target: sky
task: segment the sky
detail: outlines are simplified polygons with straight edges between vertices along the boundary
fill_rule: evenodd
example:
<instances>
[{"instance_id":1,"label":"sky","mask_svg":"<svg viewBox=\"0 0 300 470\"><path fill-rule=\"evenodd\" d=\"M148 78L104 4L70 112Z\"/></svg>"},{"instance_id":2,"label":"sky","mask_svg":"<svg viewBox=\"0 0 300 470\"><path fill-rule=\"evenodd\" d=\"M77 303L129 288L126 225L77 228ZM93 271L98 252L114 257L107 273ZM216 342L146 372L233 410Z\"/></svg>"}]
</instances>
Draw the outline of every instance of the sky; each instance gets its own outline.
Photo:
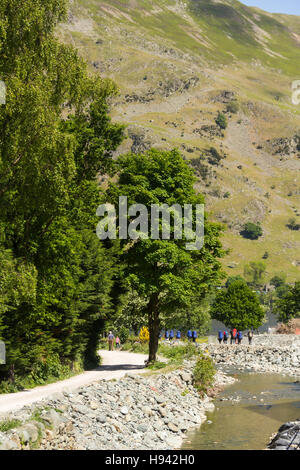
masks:
<instances>
[{"instance_id":1,"label":"sky","mask_svg":"<svg viewBox=\"0 0 300 470\"><path fill-rule=\"evenodd\" d=\"M239 0L243 3L249 6L255 6L260 8L263 10L268 11L274 13L282 13L298 15L300 16L300 0Z\"/></svg>"}]
</instances>

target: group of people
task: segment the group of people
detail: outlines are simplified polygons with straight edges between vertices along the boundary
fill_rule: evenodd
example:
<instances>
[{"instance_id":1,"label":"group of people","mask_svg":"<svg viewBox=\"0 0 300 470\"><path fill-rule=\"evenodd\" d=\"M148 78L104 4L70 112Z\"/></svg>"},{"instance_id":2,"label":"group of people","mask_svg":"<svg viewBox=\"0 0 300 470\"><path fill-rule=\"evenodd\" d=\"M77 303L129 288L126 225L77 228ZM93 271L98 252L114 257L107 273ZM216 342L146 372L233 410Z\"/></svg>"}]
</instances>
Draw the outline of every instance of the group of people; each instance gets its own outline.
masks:
<instances>
[{"instance_id":1,"label":"group of people","mask_svg":"<svg viewBox=\"0 0 300 470\"><path fill-rule=\"evenodd\" d=\"M173 341L175 339L174 338L179 341L182 337L182 334L180 330L177 330L175 335L173 328L170 331L168 330L165 331L164 336L165 340ZM196 342L197 336L198 338L197 331L195 330L191 331L190 328L187 332L187 337L189 341L190 341ZM160 335L160 339L162 336L162 332Z\"/></svg>"},{"instance_id":2,"label":"group of people","mask_svg":"<svg viewBox=\"0 0 300 470\"><path fill-rule=\"evenodd\" d=\"M115 338L111 330L108 335L108 343L109 351L113 351L114 347L114 342L116 345L116 349L120 349L120 338L118 336Z\"/></svg>"},{"instance_id":3,"label":"group of people","mask_svg":"<svg viewBox=\"0 0 300 470\"><path fill-rule=\"evenodd\" d=\"M235 328L234 328L230 330L230 334L229 335L227 331L223 331L219 330L218 335L218 340L220 345L223 341L226 345L230 335L230 344L241 344L243 338L243 334L242 331L239 331ZM249 344L251 344L252 343L253 333L250 329L247 334Z\"/></svg>"}]
</instances>

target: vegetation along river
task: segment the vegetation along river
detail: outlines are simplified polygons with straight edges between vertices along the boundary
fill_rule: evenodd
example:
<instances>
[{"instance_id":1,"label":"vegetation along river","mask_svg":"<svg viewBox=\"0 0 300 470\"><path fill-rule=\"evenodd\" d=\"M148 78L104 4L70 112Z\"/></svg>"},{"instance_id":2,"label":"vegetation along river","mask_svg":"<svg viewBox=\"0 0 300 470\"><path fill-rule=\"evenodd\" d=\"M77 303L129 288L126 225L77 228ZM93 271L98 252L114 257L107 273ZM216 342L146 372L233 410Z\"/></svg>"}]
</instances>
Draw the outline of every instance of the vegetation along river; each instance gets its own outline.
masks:
<instances>
[{"instance_id":1,"label":"vegetation along river","mask_svg":"<svg viewBox=\"0 0 300 470\"><path fill-rule=\"evenodd\" d=\"M300 418L300 383L293 378L279 375L255 374L242 374L231 374L239 380L224 390L215 400L215 411L207 414L208 419L199 429L189 432L183 444L182 449L217 450L260 450L265 449L270 440L271 435L277 432L279 427L286 422Z\"/></svg>"}]
</instances>

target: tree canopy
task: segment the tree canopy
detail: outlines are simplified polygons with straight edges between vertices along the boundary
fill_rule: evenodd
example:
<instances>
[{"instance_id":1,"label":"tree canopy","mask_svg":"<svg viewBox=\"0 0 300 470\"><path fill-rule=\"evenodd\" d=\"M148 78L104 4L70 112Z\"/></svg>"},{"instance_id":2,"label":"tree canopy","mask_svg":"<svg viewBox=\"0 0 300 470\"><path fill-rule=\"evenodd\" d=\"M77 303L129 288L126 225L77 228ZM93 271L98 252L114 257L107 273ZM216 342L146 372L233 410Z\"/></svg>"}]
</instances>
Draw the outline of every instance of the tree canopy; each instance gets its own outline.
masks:
<instances>
[{"instance_id":1,"label":"tree canopy","mask_svg":"<svg viewBox=\"0 0 300 470\"><path fill-rule=\"evenodd\" d=\"M212 305L211 312L212 318L213 318L223 323L230 328L236 328L239 330L244 330L249 328L256 329L261 325L264 319L264 311L261 306L258 298L255 292L250 289L245 282L239 280L229 284L227 289L219 292L216 297Z\"/></svg>"},{"instance_id":2,"label":"tree canopy","mask_svg":"<svg viewBox=\"0 0 300 470\"><path fill-rule=\"evenodd\" d=\"M186 250L186 242L184 238L180 240L174 239L171 229L171 240L138 239L131 242L123 240L123 260L125 264L125 278L130 286L145 300L150 334L149 355L150 362L155 359L157 349L161 314L169 313L179 309L189 309L195 299L199 301L205 297L214 284L218 283L222 275L221 266L219 259L224 255L220 240L222 226L208 221L206 216L205 221L205 244L201 250L190 251ZM190 204L194 205L203 203L203 196L195 193L194 186L195 178L191 169L176 150L166 152L155 150L151 150L143 155L128 154L119 158L118 165L118 179L117 183L111 182L105 194L105 201L110 202L118 206L118 198L122 195L128 196L128 206L137 203L146 205L150 218L151 210L151 204L166 204L170 207L174 204Z\"/></svg>"},{"instance_id":3,"label":"tree canopy","mask_svg":"<svg viewBox=\"0 0 300 470\"><path fill-rule=\"evenodd\" d=\"M300 318L300 282L299 281L293 286L289 286L288 290L283 294L281 298L278 299L275 305L275 312L277 315L279 320L285 323L294 318Z\"/></svg>"}]
</instances>

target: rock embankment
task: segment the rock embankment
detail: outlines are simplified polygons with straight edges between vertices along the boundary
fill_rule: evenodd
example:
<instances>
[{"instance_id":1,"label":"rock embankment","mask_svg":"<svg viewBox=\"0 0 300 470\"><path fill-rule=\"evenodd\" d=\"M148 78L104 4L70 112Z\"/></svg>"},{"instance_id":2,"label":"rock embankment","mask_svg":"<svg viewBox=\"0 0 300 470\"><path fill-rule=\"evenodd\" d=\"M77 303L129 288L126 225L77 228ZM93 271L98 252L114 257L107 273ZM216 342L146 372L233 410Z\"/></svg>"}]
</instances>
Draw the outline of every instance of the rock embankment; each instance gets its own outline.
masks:
<instances>
[{"instance_id":1,"label":"rock embankment","mask_svg":"<svg viewBox=\"0 0 300 470\"><path fill-rule=\"evenodd\" d=\"M206 411L215 408L208 395L201 398L193 386L192 363L180 370L147 377L139 375L129 374L119 381L103 381L78 389L72 393L60 393L40 403L37 411L37 406L26 407L7 418L22 420L22 429L27 431L20 436L19 428L0 434L1 449L17 448L30 448L32 442L38 442L38 449L84 449L89 450L98 449L112 450L124 449L133 450L145 449L158 450L179 449L187 430L200 425L206 420ZM215 386L219 388L233 382L232 378L218 372L216 376ZM36 431L30 434L25 426L35 427ZM30 417L39 415L39 421L30 422ZM51 424L51 430L47 429L47 422Z\"/></svg>"},{"instance_id":2,"label":"rock embankment","mask_svg":"<svg viewBox=\"0 0 300 470\"><path fill-rule=\"evenodd\" d=\"M224 366L233 367L240 370L244 370L262 373L275 373L297 377L300 377L300 336L292 335L260 335L254 337L253 344L248 346L246 338L243 340L244 344L237 345L223 344L209 344L208 349L214 361L217 365Z\"/></svg>"},{"instance_id":3,"label":"rock embankment","mask_svg":"<svg viewBox=\"0 0 300 470\"><path fill-rule=\"evenodd\" d=\"M300 417L297 421L291 422L286 423L280 427L277 434L272 439L268 447L269 450L300 450Z\"/></svg>"}]
</instances>

